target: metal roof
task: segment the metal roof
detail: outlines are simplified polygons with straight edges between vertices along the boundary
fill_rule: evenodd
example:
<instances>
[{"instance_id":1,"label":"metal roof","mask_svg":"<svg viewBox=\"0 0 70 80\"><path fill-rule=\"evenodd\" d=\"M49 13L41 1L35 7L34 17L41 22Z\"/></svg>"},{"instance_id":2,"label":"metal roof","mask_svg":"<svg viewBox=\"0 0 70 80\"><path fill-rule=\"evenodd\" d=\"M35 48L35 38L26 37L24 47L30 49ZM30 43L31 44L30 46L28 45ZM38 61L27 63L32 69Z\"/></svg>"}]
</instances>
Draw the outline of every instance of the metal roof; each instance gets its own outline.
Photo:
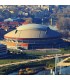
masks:
<instances>
[{"instance_id":1,"label":"metal roof","mask_svg":"<svg viewBox=\"0 0 70 80\"><path fill-rule=\"evenodd\" d=\"M57 37L61 37L61 34L58 32L49 28L48 26L37 24L26 24L28 25L23 25L17 28L17 30L14 30L4 35L5 38L50 38Z\"/></svg>"},{"instance_id":2,"label":"metal roof","mask_svg":"<svg viewBox=\"0 0 70 80\"><path fill-rule=\"evenodd\" d=\"M34 29L39 30L47 30L47 26L39 24L28 24L24 25L17 27L17 30L26 30L33 29L36 30Z\"/></svg>"}]
</instances>

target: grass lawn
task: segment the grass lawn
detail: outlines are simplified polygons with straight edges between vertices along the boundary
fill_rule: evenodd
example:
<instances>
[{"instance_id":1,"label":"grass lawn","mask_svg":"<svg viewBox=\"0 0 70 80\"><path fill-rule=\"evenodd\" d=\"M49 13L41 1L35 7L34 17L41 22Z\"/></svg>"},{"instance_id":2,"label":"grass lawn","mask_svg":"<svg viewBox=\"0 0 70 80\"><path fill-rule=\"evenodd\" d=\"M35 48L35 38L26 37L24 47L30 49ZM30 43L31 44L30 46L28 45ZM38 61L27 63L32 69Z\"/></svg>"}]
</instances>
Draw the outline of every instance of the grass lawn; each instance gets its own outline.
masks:
<instances>
[{"instance_id":1,"label":"grass lawn","mask_svg":"<svg viewBox=\"0 0 70 80\"><path fill-rule=\"evenodd\" d=\"M69 54L70 52L70 50L59 49L62 51L58 52L48 51L44 52L46 51L34 51L36 50L32 51L34 50L30 51L26 51L23 53L29 54L43 56L41 55L46 55L51 54L49 55L56 54Z\"/></svg>"},{"instance_id":2,"label":"grass lawn","mask_svg":"<svg viewBox=\"0 0 70 80\"><path fill-rule=\"evenodd\" d=\"M70 53L70 49L66 49L60 48L61 51L55 51L51 49L52 50L47 51L43 51L39 50L41 51L37 50L25 50L21 53L23 54L32 55L39 56L46 55L51 54L49 55L54 54L69 54ZM11 50L9 51L14 51L14 53L18 53L16 52L20 53L16 50Z\"/></svg>"},{"instance_id":3,"label":"grass lawn","mask_svg":"<svg viewBox=\"0 0 70 80\"><path fill-rule=\"evenodd\" d=\"M25 59L0 59L0 64L6 64L10 63L19 62Z\"/></svg>"}]
</instances>

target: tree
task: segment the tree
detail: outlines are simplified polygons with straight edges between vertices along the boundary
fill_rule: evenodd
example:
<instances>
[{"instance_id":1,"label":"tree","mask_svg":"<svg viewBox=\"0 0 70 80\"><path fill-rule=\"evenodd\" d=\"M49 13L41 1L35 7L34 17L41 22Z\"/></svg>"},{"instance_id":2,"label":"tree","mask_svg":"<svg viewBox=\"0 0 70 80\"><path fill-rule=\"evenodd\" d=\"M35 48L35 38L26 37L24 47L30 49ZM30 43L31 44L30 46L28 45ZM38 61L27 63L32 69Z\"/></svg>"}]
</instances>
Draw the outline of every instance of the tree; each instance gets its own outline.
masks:
<instances>
[{"instance_id":1,"label":"tree","mask_svg":"<svg viewBox=\"0 0 70 80\"><path fill-rule=\"evenodd\" d=\"M62 17L59 19L57 20L59 21L57 21L60 29L65 30L70 30L70 18L66 18Z\"/></svg>"},{"instance_id":2,"label":"tree","mask_svg":"<svg viewBox=\"0 0 70 80\"><path fill-rule=\"evenodd\" d=\"M11 17L11 13L7 10L4 10L2 13L2 14L4 17L5 18L10 18Z\"/></svg>"}]
</instances>

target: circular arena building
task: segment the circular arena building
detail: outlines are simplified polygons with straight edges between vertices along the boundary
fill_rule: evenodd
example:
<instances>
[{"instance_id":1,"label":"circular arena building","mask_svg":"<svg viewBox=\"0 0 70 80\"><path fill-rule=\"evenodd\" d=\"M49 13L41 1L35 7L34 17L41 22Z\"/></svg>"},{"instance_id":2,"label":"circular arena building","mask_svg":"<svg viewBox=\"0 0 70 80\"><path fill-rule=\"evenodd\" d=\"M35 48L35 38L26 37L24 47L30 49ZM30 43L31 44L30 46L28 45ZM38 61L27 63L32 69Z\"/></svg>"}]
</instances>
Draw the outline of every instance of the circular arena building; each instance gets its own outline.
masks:
<instances>
[{"instance_id":1,"label":"circular arena building","mask_svg":"<svg viewBox=\"0 0 70 80\"><path fill-rule=\"evenodd\" d=\"M35 24L25 24L27 25L22 25L18 27L16 27L18 28L4 35L5 41L5 45L6 43L7 47L11 48L15 48L30 49L39 49L48 48L52 47L52 45L57 43L57 40L61 38L61 34L58 32L49 28L49 27L45 25Z\"/></svg>"}]
</instances>

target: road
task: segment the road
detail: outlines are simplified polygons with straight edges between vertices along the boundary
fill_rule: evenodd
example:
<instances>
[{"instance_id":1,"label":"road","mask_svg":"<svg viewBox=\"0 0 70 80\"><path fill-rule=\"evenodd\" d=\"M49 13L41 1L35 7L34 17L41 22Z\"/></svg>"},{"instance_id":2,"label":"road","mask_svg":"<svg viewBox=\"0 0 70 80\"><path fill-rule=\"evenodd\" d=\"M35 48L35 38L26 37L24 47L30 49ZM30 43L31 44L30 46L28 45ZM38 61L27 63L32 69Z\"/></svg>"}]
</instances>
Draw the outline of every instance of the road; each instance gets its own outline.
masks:
<instances>
[{"instance_id":1,"label":"road","mask_svg":"<svg viewBox=\"0 0 70 80\"><path fill-rule=\"evenodd\" d=\"M56 57L51 55L48 57L49 56L45 57L44 57L40 59L33 59L24 61L12 63L5 64L1 64L0 67L12 65L16 65L21 64L32 62L36 62L44 60L47 60L55 58ZM70 56L70 54L66 54L62 55L57 56L59 57L66 57Z\"/></svg>"},{"instance_id":2,"label":"road","mask_svg":"<svg viewBox=\"0 0 70 80\"><path fill-rule=\"evenodd\" d=\"M70 66L70 62L64 62L69 59L70 59L70 57L68 57L66 58L58 63L57 62L57 66L64 66L62 67L66 66Z\"/></svg>"},{"instance_id":3,"label":"road","mask_svg":"<svg viewBox=\"0 0 70 80\"><path fill-rule=\"evenodd\" d=\"M12 63L5 64L1 64L0 67L8 66L11 65L15 65L27 63L32 62L38 62L39 61L52 59L54 57L51 57L49 58L37 59L33 59L24 61Z\"/></svg>"}]
</instances>

